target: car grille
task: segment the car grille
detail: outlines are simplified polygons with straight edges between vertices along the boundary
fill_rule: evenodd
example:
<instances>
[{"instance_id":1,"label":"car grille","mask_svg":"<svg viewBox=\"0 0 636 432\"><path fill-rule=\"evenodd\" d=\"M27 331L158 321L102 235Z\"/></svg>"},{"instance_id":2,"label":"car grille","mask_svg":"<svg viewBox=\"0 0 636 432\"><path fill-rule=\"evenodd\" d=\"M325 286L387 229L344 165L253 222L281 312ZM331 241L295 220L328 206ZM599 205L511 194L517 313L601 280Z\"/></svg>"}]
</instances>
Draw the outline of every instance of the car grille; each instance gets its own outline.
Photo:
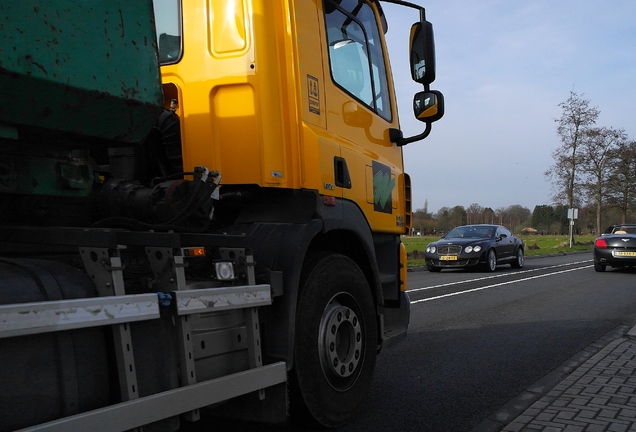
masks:
<instances>
[{"instance_id":1,"label":"car grille","mask_svg":"<svg viewBox=\"0 0 636 432\"><path fill-rule=\"evenodd\" d=\"M441 255L458 255L461 253L462 247L458 245L444 245L438 247L438 254Z\"/></svg>"}]
</instances>

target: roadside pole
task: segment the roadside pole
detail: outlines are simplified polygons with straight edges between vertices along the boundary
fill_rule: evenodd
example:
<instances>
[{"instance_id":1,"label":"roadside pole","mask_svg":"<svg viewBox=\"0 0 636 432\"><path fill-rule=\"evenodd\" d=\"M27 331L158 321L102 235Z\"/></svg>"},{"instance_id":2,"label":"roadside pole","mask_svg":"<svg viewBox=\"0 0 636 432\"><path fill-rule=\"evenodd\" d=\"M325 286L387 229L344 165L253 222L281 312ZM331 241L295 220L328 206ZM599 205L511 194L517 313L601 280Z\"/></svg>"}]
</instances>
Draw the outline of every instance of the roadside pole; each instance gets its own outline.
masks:
<instances>
[{"instance_id":1,"label":"roadside pole","mask_svg":"<svg viewBox=\"0 0 636 432\"><path fill-rule=\"evenodd\" d=\"M579 218L578 217L578 209L576 208L569 208L567 211L567 216L569 220L569 247L572 248L573 244L573 230L574 220Z\"/></svg>"}]
</instances>

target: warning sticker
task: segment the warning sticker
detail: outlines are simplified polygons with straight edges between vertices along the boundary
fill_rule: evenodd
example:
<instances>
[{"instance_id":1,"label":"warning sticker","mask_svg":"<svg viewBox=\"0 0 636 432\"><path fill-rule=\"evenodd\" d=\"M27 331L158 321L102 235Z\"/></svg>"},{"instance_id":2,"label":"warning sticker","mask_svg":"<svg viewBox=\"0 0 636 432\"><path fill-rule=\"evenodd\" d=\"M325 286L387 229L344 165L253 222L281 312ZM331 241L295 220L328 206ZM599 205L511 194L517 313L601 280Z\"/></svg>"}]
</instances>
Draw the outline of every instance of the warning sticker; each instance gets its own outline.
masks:
<instances>
[{"instance_id":1,"label":"warning sticker","mask_svg":"<svg viewBox=\"0 0 636 432\"><path fill-rule=\"evenodd\" d=\"M310 75L307 75L308 95L309 111L315 114L321 115L320 114L319 84L318 79Z\"/></svg>"}]
</instances>

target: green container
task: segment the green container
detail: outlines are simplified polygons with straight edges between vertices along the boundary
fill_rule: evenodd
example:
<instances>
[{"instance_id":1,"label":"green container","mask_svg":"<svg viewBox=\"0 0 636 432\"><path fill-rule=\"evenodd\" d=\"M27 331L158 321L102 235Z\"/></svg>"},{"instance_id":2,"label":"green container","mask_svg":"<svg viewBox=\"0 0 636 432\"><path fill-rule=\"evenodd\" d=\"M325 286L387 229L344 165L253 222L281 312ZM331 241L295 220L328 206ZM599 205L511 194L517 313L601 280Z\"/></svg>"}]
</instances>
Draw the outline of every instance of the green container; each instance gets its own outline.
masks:
<instances>
[{"instance_id":1,"label":"green container","mask_svg":"<svg viewBox=\"0 0 636 432\"><path fill-rule=\"evenodd\" d=\"M163 99L156 47L156 40L152 0L124 0L0 0L0 125L0 136L13 140L36 131L40 135L47 136L60 135L72 137L74 141L85 139L86 146L113 146L139 143L145 138L160 112ZM105 139L116 143L91 140L90 138Z\"/></svg>"}]
</instances>

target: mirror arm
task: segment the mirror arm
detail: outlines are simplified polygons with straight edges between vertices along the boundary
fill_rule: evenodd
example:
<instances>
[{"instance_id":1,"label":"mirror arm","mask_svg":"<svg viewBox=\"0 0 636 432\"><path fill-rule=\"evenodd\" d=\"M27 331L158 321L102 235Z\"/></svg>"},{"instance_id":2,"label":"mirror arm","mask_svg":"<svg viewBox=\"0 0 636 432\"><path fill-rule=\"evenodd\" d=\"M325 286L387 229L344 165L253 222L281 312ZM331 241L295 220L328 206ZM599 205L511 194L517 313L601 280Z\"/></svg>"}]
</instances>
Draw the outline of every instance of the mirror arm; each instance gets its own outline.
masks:
<instances>
[{"instance_id":1,"label":"mirror arm","mask_svg":"<svg viewBox=\"0 0 636 432\"><path fill-rule=\"evenodd\" d=\"M402 0L382 0L387 3L391 3L402 6L413 8L419 10L421 22L425 22L426 21L425 12L425 8L422 7L418 5Z\"/></svg>"},{"instance_id":2,"label":"mirror arm","mask_svg":"<svg viewBox=\"0 0 636 432\"><path fill-rule=\"evenodd\" d=\"M425 139L431 133L432 127L432 122L426 122L426 128L421 134L407 138L404 138L401 129L389 128L389 135L390 141L394 143L399 147L418 141ZM424 84L424 91L430 91L430 84Z\"/></svg>"},{"instance_id":3,"label":"mirror arm","mask_svg":"<svg viewBox=\"0 0 636 432\"><path fill-rule=\"evenodd\" d=\"M400 129L392 128L389 129L389 139L399 147L418 141L425 139L430 133L432 129L432 122L426 122L426 128L421 134L407 138L404 138L402 131ZM423 7L404 0L382 0L385 2L416 9L420 12L420 23L426 23L426 13ZM424 91L430 91L429 84L424 84Z\"/></svg>"},{"instance_id":4,"label":"mirror arm","mask_svg":"<svg viewBox=\"0 0 636 432\"><path fill-rule=\"evenodd\" d=\"M432 123L428 122L427 121L425 130L421 134L407 138L404 138L401 130L393 128L389 128L389 134L390 140L400 147L410 143L422 140L426 138L430 133L432 129Z\"/></svg>"}]
</instances>

